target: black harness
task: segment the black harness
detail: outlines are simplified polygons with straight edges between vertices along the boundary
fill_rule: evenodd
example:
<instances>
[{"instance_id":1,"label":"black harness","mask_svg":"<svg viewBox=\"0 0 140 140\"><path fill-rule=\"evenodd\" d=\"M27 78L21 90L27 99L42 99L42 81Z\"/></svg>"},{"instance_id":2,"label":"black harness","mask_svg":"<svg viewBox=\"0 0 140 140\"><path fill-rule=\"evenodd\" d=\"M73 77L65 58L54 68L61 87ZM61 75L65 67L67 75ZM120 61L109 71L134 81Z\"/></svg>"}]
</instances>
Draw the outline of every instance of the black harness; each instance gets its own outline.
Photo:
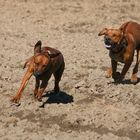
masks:
<instances>
[{"instance_id":1,"label":"black harness","mask_svg":"<svg viewBox=\"0 0 140 140\"><path fill-rule=\"evenodd\" d=\"M46 54L46 53L51 57L49 58L54 58L61 54L61 52L57 51L58 52L54 52L50 50L46 50L43 48L42 47L41 53Z\"/></svg>"},{"instance_id":2,"label":"black harness","mask_svg":"<svg viewBox=\"0 0 140 140\"><path fill-rule=\"evenodd\" d=\"M54 53L49 52L51 51L47 51L47 52L50 57L50 58L54 58L61 54L60 52Z\"/></svg>"},{"instance_id":3,"label":"black harness","mask_svg":"<svg viewBox=\"0 0 140 140\"><path fill-rule=\"evenodd\" d=\"M46 53L46 51L42 51L42 54L46 55L45 54L47 53L49 57L49 62L45 70L46 71L50 68L52 63L51 62L52 60L51 59L56 57L62 53L59 52L55 53L51 53L51 51L47 51Z\"/></svg>"}]
</instances>

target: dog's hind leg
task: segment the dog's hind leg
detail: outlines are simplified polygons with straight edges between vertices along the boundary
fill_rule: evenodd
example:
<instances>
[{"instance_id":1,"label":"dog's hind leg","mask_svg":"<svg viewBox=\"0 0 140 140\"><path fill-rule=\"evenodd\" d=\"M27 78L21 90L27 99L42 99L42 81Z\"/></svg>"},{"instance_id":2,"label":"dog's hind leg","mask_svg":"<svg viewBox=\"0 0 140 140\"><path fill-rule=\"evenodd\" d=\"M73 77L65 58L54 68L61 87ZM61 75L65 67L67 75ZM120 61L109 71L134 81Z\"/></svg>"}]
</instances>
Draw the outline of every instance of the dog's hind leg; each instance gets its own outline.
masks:
<instances>
[{"instance_id":1,"label":"dog's hind leg","mask_svg":"<svg viewBox=\"0 0 140 140\"><path fill-rule=\"evenodd\" d=\"M63 62L58 70L53 74L55 79L55 81L54 92L57 93L60 91L59 84L60 81L63 73L64 72L65 64L64 62Z\"/></svg>"},{"instance_id":2,"label":"dog's hind leg","mask_svg":"<svg viewBox=\"0 0 140 140\"><path fill-rule=\"evenodd\" d=\"M138 81L137 75L139 63L140 63L140 49L138 49L137 52L137 57L135 66L133 70L133 72L131 78L131 82L133 83L137 83Z\"/></svg>"}]
</instances>

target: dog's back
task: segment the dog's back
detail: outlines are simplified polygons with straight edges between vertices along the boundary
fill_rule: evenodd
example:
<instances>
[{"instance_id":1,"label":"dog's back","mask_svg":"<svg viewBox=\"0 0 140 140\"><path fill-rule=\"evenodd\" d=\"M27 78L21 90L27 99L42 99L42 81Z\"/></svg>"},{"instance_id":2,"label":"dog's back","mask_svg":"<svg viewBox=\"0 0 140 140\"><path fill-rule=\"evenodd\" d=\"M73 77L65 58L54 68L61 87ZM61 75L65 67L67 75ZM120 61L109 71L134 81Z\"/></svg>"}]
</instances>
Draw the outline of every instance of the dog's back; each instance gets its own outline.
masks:
<instances>
[{"instance_id":1,"label":"dog's back","mask_svg":"<svg viewBox=\"0 0 140 140\"><path fill-rule=\"evenodd\" d=\"M52 57L54 57L62 53L58 50L47 46L48 47L42 47L41 51L42 49L42 52L47 53Z\"/></svg>"},{"instance_id":2,"label":"dog's back","mask_svg":"<svg viewBox=\"0 0 140 140\"><path fill-rule=\"evenodd\" d=\"M128 22L127 22L122 25L121 25L120 29L122 30L124 34L126 34L130 33L133 37L133 39L135 39L136 44L137 45L135 46L140 48L140 24L139 24L135 22L130 21Z\"/></svg>"},{"instance_id":3,"label":"dog's back","mask_svg":"<svg viewBox=\"0 0 140 140\"><path fill-rule=\"evenodd\" d=\"M58 70L62 65L66 65L64 63L64 58L62 54L59 50L49 47L42 47L42 53L48 53L51 59L52 63L52 69L54 72Z\"/></svg>"}]
</instances>

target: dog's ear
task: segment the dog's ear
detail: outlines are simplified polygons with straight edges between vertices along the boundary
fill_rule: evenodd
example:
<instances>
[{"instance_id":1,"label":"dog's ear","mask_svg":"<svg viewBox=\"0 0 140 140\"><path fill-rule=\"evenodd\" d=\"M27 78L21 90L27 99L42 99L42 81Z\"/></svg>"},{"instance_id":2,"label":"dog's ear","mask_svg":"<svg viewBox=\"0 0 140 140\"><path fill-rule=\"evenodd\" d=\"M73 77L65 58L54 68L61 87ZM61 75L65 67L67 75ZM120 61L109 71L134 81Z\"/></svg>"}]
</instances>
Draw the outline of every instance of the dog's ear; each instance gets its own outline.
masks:
<instances>
[{"instance_id":1,"label":"dog's ear","mask_svg":"<svg viewBox=\"0 0 140 140\"><path fill-rule=\"evenodd\" d=\"M106 34L108 30L109 29L105 28L103 29L99 32L98 36L101 36Z\"/></svg>"},{"instance_id":2,"label":"dog's ear","mask_svg":"<svg viewBox=\"0 0 140 140\"><path fill-rule=\"evenodd\" d=\"M40 40L35 44L34 49L34 55L38 53L41 53L41 48L42 42Z\"/></svg>"},{"instance_id":3,"label":"dog's ear","mask_svg":"<svg viewBox=\"0 0 140 140\"><path fill-rule=\"evenodd\" d=\"M24 64L23 69L25 69L28 63L27 60Z\"/></svg>"}]
</instances>

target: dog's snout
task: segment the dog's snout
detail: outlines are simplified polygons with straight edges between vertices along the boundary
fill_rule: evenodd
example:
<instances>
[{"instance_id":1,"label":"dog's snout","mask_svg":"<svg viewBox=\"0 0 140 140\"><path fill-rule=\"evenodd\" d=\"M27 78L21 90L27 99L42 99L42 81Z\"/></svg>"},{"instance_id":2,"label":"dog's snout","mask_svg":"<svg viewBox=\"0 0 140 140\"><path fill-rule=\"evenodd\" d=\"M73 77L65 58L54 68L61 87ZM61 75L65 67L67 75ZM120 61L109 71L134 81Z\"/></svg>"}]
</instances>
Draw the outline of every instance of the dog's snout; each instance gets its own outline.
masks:
<instances>
[{"instance_id":1,"label":"dog's snout","mask_svg":"<svg viewBox=\"0 0 140 140\"><path fill-rule=\"evenodd\" d=\"M108 36L105 36L104 39L105 44L107 45L111 45L112 43L111 37L110 39Z\"/></svg>"},{"instance_id":2,"label":"dog's snout","mask_svg":"<svg viewBox=\"0 0 140 140\"><path fill-rule=\"evenodd\" d=\"M105 40L107 41L111 41L111 39L109 37L105 36Z\"/></svg>"}]
</instances>

